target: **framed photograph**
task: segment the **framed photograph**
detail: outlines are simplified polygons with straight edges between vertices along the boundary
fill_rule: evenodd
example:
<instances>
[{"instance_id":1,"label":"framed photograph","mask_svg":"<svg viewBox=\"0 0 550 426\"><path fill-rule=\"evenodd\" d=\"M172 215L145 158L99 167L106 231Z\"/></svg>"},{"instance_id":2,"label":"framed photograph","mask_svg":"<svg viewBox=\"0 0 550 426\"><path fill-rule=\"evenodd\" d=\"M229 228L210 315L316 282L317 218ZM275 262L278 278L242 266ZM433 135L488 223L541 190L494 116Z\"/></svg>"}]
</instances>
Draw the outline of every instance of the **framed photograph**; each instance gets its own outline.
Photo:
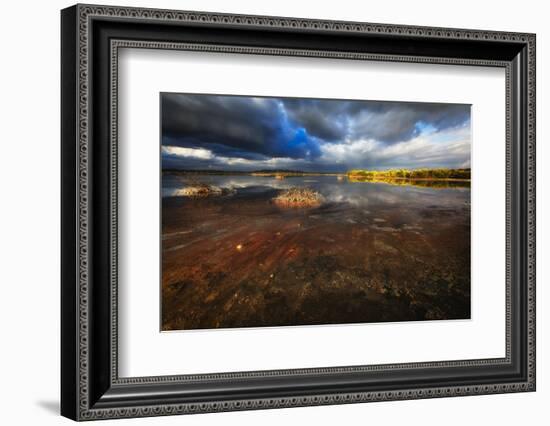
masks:
<instances>
[{"instance_id":1,"label":"framed photograph","mask_svg":"<svg viewBox=\"0 0 550 426\"><path fill-rule=\"evenodd\" d=\"M84 5L77 5L61 11L62 85L62 343L61 412L73 420L86 420L516 392L535 390L535 34L502 32Z\"/></svg>"}]
</instances>

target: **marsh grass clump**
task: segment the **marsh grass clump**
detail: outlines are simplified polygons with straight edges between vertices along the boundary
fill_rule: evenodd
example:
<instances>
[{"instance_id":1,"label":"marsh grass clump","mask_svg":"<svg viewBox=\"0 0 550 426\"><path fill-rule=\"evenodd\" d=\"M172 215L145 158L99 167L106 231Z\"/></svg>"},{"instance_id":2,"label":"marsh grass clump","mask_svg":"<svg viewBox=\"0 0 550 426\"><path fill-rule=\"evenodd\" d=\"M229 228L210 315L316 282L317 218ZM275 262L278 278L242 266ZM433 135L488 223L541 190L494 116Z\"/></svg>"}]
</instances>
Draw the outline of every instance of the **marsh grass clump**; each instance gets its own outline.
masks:
<instances>
[{"instance_id":1,"label":"marsh grass clump","mask_svg":"<svg viewBox=\"0 0 550 426\"><path fill-rule=\"evenodd\" d=\"M222 195L222 189L218 187L199 182L192 182L180 192L182 196L191 197L206 197L212 195Z\"/></svg>"},{"instance_id":2,"label":"marsh grass clump","mask_svg":"<svg viewBox=\"0 0 550 426\"><path fill-rule=\"evenodd\" d=\"M303 207L317 207L322 203L323 199L322 195L316 191L308 188L291 188L284 191L272 200L279 206L286 207L294 207L298 208Z\"/></svg>"}]
</instances>

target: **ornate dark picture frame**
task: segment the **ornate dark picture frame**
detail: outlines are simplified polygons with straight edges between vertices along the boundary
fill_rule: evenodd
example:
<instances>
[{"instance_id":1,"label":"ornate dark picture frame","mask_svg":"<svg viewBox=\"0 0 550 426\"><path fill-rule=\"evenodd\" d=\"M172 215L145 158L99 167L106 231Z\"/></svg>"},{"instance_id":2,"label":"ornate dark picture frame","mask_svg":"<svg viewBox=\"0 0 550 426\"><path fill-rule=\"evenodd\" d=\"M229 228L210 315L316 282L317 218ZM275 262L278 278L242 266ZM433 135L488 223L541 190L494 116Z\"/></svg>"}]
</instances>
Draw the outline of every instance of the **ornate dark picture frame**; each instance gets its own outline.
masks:
<instances>
[{"instance_id":1,"label":"ornate dark picture frame","mask_svg":"<svg viewBox=\"0 0 550 426\"><path fill-rule=\"evenodd\" d=\"M62 86L62 278L61 301L62 339L61 414L75 420L84 420L255 409L527 391L535 391L535 35L515 33L346 22L83 5L76 5L61 12ZM119 378L117 352L117 60L120 47L190 50L353 59L501 67L506 71L506 196L506 354L505 358L421 363L354 366L329 366L325 368L175 376Z\"/></svg>"}]
</instances>

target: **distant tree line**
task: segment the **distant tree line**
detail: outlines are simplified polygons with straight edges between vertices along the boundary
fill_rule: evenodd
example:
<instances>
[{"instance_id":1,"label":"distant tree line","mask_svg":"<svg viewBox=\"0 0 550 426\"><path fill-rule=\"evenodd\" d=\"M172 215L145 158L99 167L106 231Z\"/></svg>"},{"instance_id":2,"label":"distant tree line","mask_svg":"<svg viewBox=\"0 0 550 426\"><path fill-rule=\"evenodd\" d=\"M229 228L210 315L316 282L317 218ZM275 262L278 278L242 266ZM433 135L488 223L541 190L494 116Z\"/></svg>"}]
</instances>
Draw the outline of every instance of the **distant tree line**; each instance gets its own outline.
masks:
<instances>
[{"instance_id":1,"label":"distant tree line","mask_svg":"<svg viewBox=\"0 0 550 426\"><path fill-rule=\"evenodd\" d=\"M419 169L401 169L379 170L350 170L347 176L377 179L385 178L386 179L456 179L467 180L471 179L471 169L469 168L452 169L444 168L423 168Z\"/></svg>"}]
</instances>

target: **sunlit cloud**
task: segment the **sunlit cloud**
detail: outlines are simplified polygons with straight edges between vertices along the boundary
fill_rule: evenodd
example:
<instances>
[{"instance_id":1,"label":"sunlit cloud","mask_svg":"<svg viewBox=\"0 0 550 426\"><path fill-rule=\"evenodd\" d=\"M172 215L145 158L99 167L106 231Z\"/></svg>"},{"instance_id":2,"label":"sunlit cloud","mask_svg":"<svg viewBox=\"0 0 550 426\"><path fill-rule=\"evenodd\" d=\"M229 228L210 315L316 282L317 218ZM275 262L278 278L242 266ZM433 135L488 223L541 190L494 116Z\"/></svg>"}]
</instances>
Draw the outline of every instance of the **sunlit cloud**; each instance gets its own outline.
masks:
<instances>
[{"instance_id":1,"label":"sunlit cloud","mask_svg":"<svg viewBox=\"0 0 550 426\"><path fill-rule=\"evenodd\" d=\"M202 159L210 159L214 158L213 153L209 150L201 148L188 148L173 146L162 146L162 152L169 155L173 155L182 157L186 157Z\"/></svg>"}]
</instances>

